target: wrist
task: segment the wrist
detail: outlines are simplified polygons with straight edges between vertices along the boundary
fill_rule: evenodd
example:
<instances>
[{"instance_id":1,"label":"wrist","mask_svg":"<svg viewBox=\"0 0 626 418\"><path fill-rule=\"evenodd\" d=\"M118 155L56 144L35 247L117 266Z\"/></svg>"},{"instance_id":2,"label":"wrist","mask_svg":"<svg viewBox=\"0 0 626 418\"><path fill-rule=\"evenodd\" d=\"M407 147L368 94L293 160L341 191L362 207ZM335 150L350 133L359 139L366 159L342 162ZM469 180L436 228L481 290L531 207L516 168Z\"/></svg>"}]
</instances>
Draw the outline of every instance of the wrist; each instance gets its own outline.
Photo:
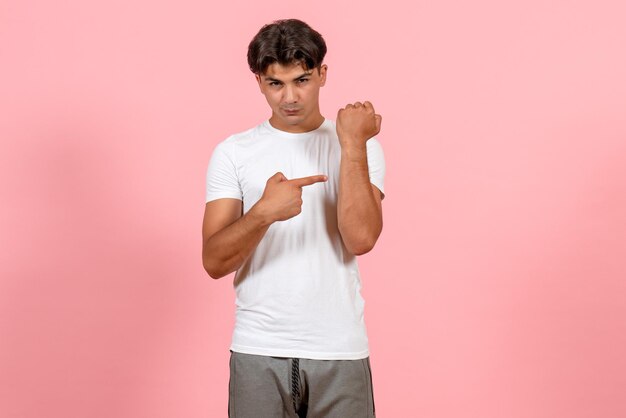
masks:
<instances>
[{"instance_id":1,"label":"wrist","mask_svg":"<svg viewBox=\"0 0 626 418\"><path fill-rule=\"evenodd\" d=\"M339 141L342 147L358 147L365 146L366 140L359 136L355 134L338 134Z\"/></svg>"},{"instance_id":2,"label":"wrist","mask_svg":"<svg viewBox=\"0 0 626 418\"><path fill-rule=\"evenodd\" d=\"M248 215L253 219L254 223L261 227L265 227L271 225L274 221L265 209L263 205L262 200L260 200L248 211Z\"/></svg>"},{"instance_id":3,"label":"wrist","mask_svg":"<svg viewBox=\"0 0 626 418\"><path fill-rule=\"evenodd\" d=\"M352 144L347 146L343 146L341 150L341 155L342 159L355 160L362 160L367 158L367 148L365 144L357 145Z\"/></svg>"}]
</instances>

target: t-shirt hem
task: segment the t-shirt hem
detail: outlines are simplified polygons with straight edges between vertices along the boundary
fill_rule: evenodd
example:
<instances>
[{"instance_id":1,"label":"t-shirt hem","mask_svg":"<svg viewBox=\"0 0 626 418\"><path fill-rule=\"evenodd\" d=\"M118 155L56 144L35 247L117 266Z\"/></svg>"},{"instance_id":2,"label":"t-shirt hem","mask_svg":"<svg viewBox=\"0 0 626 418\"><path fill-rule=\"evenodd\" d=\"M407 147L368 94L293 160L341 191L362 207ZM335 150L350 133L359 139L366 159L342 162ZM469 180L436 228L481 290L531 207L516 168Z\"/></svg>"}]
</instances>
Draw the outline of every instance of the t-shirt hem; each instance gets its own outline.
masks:
<instances>
[{"instance_id":1,"label":"t-shirt hem","mask_svg":"<svg viewBox=\"0 0 626 418\"><path fill-rule=\"evenodd\" d=\"M208 196L205 197L205 203L207 203L211 201L223 198L231 198L239 200L242 200L242 196L234 194L223 193L221 194L212 194Z\"/></svg>"},{"instance_id":2,"label":"t-shirt hem","mask_svg":"<svg viewBox=\"0 0 626 418\"><path fill-rule=\"evenodd\" d=\"M317 352L298 350L251 347L233 344L229 347L232 351L245 354L259 355L275 357L298 358L316 360L358 360L366 358L369 356L369 349L358 352Z\"/></svg>"}]
</instances>

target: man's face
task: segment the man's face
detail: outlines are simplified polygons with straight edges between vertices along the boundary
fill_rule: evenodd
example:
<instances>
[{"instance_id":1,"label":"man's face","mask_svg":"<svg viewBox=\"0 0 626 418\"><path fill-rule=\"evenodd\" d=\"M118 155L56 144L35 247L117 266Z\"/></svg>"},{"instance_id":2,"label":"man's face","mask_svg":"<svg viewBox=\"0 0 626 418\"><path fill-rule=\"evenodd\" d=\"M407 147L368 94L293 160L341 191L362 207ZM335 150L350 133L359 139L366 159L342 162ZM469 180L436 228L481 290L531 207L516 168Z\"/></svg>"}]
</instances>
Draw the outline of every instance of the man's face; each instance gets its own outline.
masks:
<instances>
[{"instance_id":1,"label":"man's face","mask_svg":"<svg viewBox=\"0 0 626 418\"><path fill-rule=\"evenodd\" d=\"M276 63L271 64L262 75L255 75L261 91L273 111L270 121L273 127L288 132L296 133L307 132L317 128L322 123L324 119L319 110L319 90L325 84L327 67L323 64L318 72L318 68L307 70L300 62L287 66Z\"/></svg>"}]
</instances>

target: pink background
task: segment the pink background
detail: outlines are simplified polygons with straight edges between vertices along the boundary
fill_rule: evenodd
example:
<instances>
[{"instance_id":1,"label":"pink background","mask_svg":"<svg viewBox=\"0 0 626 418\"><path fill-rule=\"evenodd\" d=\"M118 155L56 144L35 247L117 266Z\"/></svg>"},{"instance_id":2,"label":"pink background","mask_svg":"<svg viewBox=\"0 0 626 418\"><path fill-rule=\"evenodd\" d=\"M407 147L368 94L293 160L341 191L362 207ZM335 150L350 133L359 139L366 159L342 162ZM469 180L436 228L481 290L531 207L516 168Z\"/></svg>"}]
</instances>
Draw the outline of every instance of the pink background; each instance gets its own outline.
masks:
<instances>
[{"instance_id":1,"label":"pink background","mask_svg":"<svg viewBox=\"0 0 626 418\"><path fill-rule=\"evenodd\" d=\"M384 118L380 138L387 159L385 229L374 251L360 258L371 348L377 411L380 417L485 418L626 417L626 76L626 8L622 1L498 1L338 2L226 2L218 6L205 1L4 1L0 5L0 417L4 418L111 417L119 418L226 417L229 342L234 308L231 276L214 282L203 271L200 258L205 169L213 147L231 133L247 129L270 115L244 59L248 42L261 25L277 18L300 17L324 34L328 44L328 82L322 91L323 114L333 120L340 105L369 98Z\"/></svg>"}]
</instances>

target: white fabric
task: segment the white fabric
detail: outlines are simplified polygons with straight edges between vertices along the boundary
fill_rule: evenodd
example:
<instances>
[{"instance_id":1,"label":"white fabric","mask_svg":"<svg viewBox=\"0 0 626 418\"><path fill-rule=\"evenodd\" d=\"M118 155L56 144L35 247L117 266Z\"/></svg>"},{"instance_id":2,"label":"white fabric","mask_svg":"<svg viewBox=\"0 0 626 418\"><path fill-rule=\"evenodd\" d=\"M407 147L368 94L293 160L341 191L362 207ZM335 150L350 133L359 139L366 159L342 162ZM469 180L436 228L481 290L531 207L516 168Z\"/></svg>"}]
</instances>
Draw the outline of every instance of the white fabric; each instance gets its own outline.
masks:
<instances>
[{"instance_id":1,"label":"white fabric","mask_svg":"<svg viewBox=\"0 0 626 418\"><path fill-rule=\"evenodd\" d=\"M321 174L328 175L328 182L303 187L302 213L290 219L273 223L257 247L235 276L236 318L231 348L235 352L270 356L318 359L361 359L370 355L363 315L364 302L360 293L361 284L356 258L346 250L337 227L337 204L341 150L334 121L326 119L319 128L311 132L295 134L277 130L267 121L247 131L233 135L217 145L212 155L207 172L206 202L222 198L242 199L244 214L261 198L268 178L280 171L289 179ZM385 162L381 145L374 137L367 141L367 156L371 183L384 193Z\"/></svg>"}]
</instances>

